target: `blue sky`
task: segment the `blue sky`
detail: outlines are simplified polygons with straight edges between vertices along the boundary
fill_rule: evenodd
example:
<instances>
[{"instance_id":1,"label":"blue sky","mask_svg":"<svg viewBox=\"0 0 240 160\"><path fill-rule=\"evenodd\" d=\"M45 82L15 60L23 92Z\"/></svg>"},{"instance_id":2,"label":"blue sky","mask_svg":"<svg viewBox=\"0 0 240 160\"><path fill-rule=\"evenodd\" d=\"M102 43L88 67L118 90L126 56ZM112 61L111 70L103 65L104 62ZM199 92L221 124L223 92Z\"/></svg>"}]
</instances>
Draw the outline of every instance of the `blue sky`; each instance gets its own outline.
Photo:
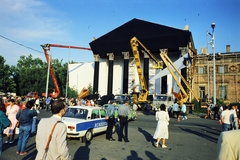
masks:
<instances>
[{"instance_id":1,"label":"blue sky","mask_svg":"<svg viewBox=\"0 0 240 160\"><path fill-rule=\"evenodd\" d=\"M6 60L5 64L16 65L21 55L27 56L32 54L34 59L38 57L46 61L42 49L40 45L48 43L86 47L90 47L89 44L92 40L92 37L98 38L125 23L135 18L167 26L183 29L185 25L188 25L193 37L195 48L200 52L202 47L207 47L207 41L211 42L210 36L206 36L206 32L212 32L211 23L215 22L215 52L226 52L226 45L231 45L231 51L234 52L240 51L240 1L238 0L171 0L86 0L0 0L0 19L1 23L0 28L0 53ZM51 48L51 52L53 59L63 60L63 62L71 61L82 62L94 62L93 53L90 51L56 48ZM26 47L11 42L14 41ZM210 53L212 46L208 45ZM25 47L33 48L32 50ZM13 41L6 40L7 38Z\"/></svg>"}]
</instances>

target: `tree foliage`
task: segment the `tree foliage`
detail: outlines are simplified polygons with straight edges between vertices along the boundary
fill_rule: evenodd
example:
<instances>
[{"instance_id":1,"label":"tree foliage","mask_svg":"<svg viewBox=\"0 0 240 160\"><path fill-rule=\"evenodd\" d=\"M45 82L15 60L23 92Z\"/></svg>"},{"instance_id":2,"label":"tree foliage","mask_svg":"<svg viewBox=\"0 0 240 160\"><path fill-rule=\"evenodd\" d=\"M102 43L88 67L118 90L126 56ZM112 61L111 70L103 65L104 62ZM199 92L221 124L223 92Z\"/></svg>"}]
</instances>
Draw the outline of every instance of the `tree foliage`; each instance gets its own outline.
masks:
<instances>
[{"instance_id":1,"label":"tree foliage","mask_svg":"<svg viewBox=\"0 0 240 160\"><path fill-rule=\"evenodd\" d=\"M17 85L17 94L20 95L25 95L29 92L37 92L41 95L40 93L44 91L44 86L46 86L46 79L47 67L47 63L44 63L41 59L37 58L33 59L32 56L33 55L31 55L27 57L23 56L20 56L20 59L19 59L16 67L14 67L15 77L15 81Z\"/></svg>"},{"instance_id":2,"label":"tree foliage","mask_svg":"<svg viewBox=\"0 0 240 160\"><path fill-rule=\"evenodd\" d=\"M14 81L14 77L12 75L12 70L10 66L4 63L6 62L4 58L5 57L0 56L0 78L1 76L0 81L0 91L5 93L9 92L11 93L15 93L16 91L16 83Z\"/></svg>"},{"instance_id":3,"label":"tree foliage","mask_svg":"<svg viewBox=\"0 0 240 160\"><path fill-rule=\"evenodd\" d=\"M67 97L71 98L75 98L79 96L78 95L77 89L68 87L68 88L67 92L68 90Z\"/></svg>"},{"instance_id":4,"label":"tree foliage","mask_svg":"<svg viewBox=\"0 0 240 160\"><path fill-rule=\"evenodd\" d=\"M43 62L40 58L33 58L31 54L28 56L21 56L16 66L10 66L6 64L4 58L0 55L0 91L5 93L9 92L13 92L20 96L23 96L30 92L38 92L39 96L46 92L46 88L47 76L48 66L47 62ZM56 80L60 89L60 97L65 97L66 95L67 68L68 63L63 63L57 59L52 59L52 65L53 69ZM76 89L68 87L68 97L77 97L78 93L77 93ZM49 79L48 92L53 92L54 87L53 80L50 74Z\"/></svg>"}]
</instances>

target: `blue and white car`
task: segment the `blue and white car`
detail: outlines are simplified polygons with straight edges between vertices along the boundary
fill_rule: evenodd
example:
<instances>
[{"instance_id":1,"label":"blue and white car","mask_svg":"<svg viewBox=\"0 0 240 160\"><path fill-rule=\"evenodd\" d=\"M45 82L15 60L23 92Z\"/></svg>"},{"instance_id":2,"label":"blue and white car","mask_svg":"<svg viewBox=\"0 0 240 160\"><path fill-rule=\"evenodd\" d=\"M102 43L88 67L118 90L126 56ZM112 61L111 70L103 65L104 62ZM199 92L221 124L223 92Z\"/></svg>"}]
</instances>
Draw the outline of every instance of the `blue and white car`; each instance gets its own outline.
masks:
<instances>
[{"instance_id":1,"label":"blue and white car","mask_svg":"<svg viewBox=\"0 0 240 160\"><path fill-rule=\"evenodd\" d=\"M67 137L70 138L83 138L83 140L87 142L92 140L93 136L94 135L98 133L105 132L107 129L107 120L105 119L106 115L106 111L104 108L91 106L69 106L67 110L66 109L66 113L62 118L63 123L67 126ZM116 128L115 124L113 128L113 133L115 133L116 129Z\"/></svg>"}]
</instances>

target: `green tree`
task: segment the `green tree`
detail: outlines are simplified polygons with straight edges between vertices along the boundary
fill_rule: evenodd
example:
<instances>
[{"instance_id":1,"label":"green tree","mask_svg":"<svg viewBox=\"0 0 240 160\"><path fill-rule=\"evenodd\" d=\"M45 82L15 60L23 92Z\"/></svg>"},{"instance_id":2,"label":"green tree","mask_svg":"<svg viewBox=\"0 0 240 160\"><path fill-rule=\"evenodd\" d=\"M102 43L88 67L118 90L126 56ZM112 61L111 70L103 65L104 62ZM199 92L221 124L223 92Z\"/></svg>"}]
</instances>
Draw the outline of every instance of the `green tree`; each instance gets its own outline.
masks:
<instances>
[{"instance_id":1,"label":"green tree","mask_svg":"<svg viewBox=\"0 0 240 160\"><path fill-rule=\"evenodd\" d=\"M5 93L9 92L14 93L16 92L16 83L14 81L14 77L12 75L12 71L10 66L4 63L6 62L4 58L5 57L0 56L0 78L1 76L0 81L0 91Z\"/></svg>"},{"instance_id":2,"label":"green tree","mask_svg":"<svg viewBox=\"0 0 240 160\"><path fill-rule=\"evenodd\" d=\"M75 98L79 96L78 95L77 89L68 87L68 88L67 92L68 91L67 95L68 93L67 97L71 98Z\"/></svg>"},{"instance_id":3,"label":"green tree","mask_svg":"<svg viewBox=\"0 0 240 160\"><path fill-rule=\"evenodd\" d=\"M46 61L45 64L41 59L37 58L33 59L31 54L28 57L24 56L20 56L20 59L19 59L16 67L13 67L14 75L14 79L17 85L17 95L21 95L21 96L25 95L29 92L33 91L34 92L38 92L38 93L40 96L42 92L45 92L47 69L47 65Z\"/></svg>"},{"instance_id":4,"label":"green tree","mask_svg":"<svg viewBox=\"0 0 240 160\"><path fill-rule=\"evenodd\" d=\"M89 91L89 94L93 94L93 88L90 82L88 86L89 87L87 87Z\"/></svg>"},{"instance_id":5,"label":"green tree","mask_svg":"<svg viewBox=\"0 0 240 160\"><path fill-rule=\"evenodd\" d=\"M60 90L60 95L58 96L63 97L65 97L66 92L66 88L67 72L67 63L63 64L62 65L62 60L60 61L57 59L53 59L52 61L52 65L55 77ZM50 77L49 84L49 89L51 90L49 90L51 93L54 87L53 81L51 75Z\"/></svg>"}]
</instances>

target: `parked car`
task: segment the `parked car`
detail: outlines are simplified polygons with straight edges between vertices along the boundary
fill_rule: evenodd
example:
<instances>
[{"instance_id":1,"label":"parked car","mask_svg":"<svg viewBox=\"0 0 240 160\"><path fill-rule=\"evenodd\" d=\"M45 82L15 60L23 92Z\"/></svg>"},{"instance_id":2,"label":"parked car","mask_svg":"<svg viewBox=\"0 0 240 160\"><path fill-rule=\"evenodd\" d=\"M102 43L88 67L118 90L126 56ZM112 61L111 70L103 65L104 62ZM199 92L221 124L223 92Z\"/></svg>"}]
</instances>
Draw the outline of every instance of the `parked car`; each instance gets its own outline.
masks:
<instances>
[{"instance_id":1,"label":"parked car","mask_svg":"<svg viewBox=\"0 0 240 160\"><path fill-rule=\"evenodd\" d=\"M137 114L135 110L133 110L132 106L129 106L130 110L130 114L128 116L128 120L136 120L137 118ZM115 106L114 116L116 120L114 121L119 121L118 116L118 106L123 104L115 104L114 108ZM108 104L106 104L102 107L104 107L105 110L108 106Z\"/></svg>"},{"instance_id":2,"label":"parked car","mask_svg":"<svg viewBox=\"0 0 240 160\"><path fill-rule=\"evenodd\" d=\"M128 94L116 94L115 93L114 98L112 101L116 102L118 104L122 104L125 102L123 101L128 101L129 103L129 104L133 102L132 96Z\"/></svg>"},{"instance_id":3,"label":"parked car","mask_svg":"<svg viewBox=\"0 0 240 160\"><path fill-rule=\"evenodd\" d=\"M69 106L65 114L62 119L63 123L66 124L67 128L67 137L70 138L72 137L77 138L83 138L83 141L87 142L91 141L94 135L99 133L104 132L107 130L107 120L105 119L106 115L106 111L104 108L91 106ZM115 133L116 129L116 128L115 124L113 128L113 133Z\"/></svg>"}]
</instances>

